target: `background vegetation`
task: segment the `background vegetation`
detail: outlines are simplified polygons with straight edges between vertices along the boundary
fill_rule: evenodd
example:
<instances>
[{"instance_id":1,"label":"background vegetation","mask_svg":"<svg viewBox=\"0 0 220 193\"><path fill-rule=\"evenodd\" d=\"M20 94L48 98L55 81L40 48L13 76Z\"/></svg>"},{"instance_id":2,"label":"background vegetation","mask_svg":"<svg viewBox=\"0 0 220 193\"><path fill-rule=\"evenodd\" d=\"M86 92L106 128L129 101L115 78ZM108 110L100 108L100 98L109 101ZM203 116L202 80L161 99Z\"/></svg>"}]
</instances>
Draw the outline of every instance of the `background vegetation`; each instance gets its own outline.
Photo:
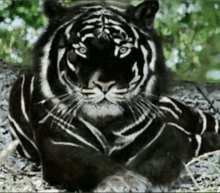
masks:
<instances>
[{"instance_id":1,"label":"background vegetation","mask_svg":"<svg viewBox=\"0 0 220 193\"><path fill-rule=\"evenodd\" d=\"M192 1L188 0L176 1L160 1L161 8L155 23L155 27L162 38L164 46L164 51L168 67L170 67L174 73L176 79L187 80L195 80L205 82L220 82L220 1ZM33 44L47 23L46 18L42 15L40 7L40 2L36 0L23 0L0 0L0 57L7 61L31 65L31 51ZM140 0L130 0L131 3L135 5L141 2ZM67 4L72 3L71 1L63 0ZM119 1L130 1L128 0L116 0Z\"/></svg>"}]
</instances>

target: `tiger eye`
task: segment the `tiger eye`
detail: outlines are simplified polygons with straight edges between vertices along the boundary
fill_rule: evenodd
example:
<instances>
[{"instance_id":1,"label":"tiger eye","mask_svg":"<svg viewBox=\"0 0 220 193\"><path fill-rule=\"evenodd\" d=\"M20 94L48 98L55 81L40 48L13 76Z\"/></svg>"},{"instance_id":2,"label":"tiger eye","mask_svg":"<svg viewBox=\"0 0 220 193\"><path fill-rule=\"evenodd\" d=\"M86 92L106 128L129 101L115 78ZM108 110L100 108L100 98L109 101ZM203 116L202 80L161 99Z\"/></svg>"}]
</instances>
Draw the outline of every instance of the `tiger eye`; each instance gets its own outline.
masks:
<instances>
[{"instance_id":1,"label":"tiger eye","mask_svg":"<svg viewBox=\"0 0 220 193\"><path fill-rule=\"evenodd\" d=\"M128 50L129 49L125 47L121 47L123 48L120 48L120 52L121 54L125 54Z\"/></svg>"},{"instance_id":2,"label":"tiger eye","mask_svg":"<svg viewBox=\"0 0 220 193\"><path fill-rule=\"evenodd\" d=\"M83 47L80 47L78 50L80 53L85 54L87 53L87 48Z\"/></svg>"},{"instance_id":3,"label":"tiger eye","mask_svg":"<svg viewBox=\"0 0 220 193\"><path fill-rule=\"evenodd\" d=\"M68 56L68 60L72 63L74 63L75 62L77 57L76 53L72 50L70 52L69 50Z\"/></svg>"}]
</instances>

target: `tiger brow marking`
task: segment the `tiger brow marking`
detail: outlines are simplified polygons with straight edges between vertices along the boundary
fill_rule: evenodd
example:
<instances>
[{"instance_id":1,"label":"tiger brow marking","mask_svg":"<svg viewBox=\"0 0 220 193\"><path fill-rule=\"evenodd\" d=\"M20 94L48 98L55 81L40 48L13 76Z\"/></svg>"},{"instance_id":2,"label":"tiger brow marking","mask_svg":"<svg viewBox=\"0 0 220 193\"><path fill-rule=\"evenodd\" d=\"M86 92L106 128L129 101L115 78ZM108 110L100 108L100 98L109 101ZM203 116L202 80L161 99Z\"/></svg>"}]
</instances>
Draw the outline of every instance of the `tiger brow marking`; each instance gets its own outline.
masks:
<instances>
[{"instance_id":1,"label":"tiger brow marking","mask_svg":"<svg viewBox=\"0 0 220 193\"><path fill-rule=\"evenodd\" d=\"M94 25L87 25L82 29L79 31L81 32L85 31L83 30L91 29L95 27Z\"/></svg>"},{"instance_id":2,"label":"tiger brow marking","mask_svg":"<svg viewBox=\"0 0 220 193\"><path fill-rule=\"evenodd\" d=\"M93 24L94 22L94 24L101 21L101 20L100 16L99 18L96 18L88 19L82 22L83 24L88 23L89 24Z\"/></svg>"},{"instance_id":3,"label":"tiger brow marking","mask_svg":"<svg viewBox=\"0 0 220 193\"><path fill-rule=\"evenodd\" d=\"M113 25L108 28L114 28L114 29L119 31L120 33L123 32L126 34L125 30L121 27L117 25Z\"/></svg>"},{"instance_id":4,"label":"tiger brow marking","mask_svg":"<svg viewBox=\"0 0 220 193\"><path fill-rule=\"evenodd\" d=\"M115 25L119 25L118 26L123 24L121 23L120 23L116 21L115 21L112 19L108 19L108 23Z\"/></svg>"},{"instance_id":5,"label":"tiger brow marking","mask_svg":"<svg viewBox=\"0 0 220 193\"><path fill-rule=\"evenodd\" d=\"M121 8L114 6L108 6L114 10L121 12L126 12L126 9Z\"/></svg>"},{"instance_id":6,"label":"tiger brow marking","mask_svg":"<svg viewBox=\"0 0 220 193\"><path fill-rule=\"evenodd\" d=\"M55 31L55 35L57 31L66 25L68 25L68 24L70 25L66 28L65 33L65 34L68 40L70 37L70 31L75 23L76 18L77 19L85 13L81 13L75 16L69 21L64 24L65 25L60 26L56 32Z\"/></svg>"}]
</instances>

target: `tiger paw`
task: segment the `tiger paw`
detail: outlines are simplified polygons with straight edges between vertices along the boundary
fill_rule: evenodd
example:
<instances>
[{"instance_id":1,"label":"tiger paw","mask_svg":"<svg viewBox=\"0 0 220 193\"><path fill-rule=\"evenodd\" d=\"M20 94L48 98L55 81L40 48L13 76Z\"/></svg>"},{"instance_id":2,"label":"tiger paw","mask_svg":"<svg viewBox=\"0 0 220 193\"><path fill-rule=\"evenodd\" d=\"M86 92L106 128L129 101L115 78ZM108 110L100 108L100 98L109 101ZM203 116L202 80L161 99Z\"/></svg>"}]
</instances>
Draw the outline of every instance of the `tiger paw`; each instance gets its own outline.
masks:
<instances>
[{"instance_id":1,"label":"tiger paw","mask_svg":"<svg viewBox=\"0 0 220 193\"><path fill-rule=\"evenodd\" d=\"M151 186L152 186L150 182L145 178L137 174L130 171L122 171L108 177L98 185L98 187L93 191L96 192L145 192L149 190L150 190Z\"/></svg>"}]
</instances>

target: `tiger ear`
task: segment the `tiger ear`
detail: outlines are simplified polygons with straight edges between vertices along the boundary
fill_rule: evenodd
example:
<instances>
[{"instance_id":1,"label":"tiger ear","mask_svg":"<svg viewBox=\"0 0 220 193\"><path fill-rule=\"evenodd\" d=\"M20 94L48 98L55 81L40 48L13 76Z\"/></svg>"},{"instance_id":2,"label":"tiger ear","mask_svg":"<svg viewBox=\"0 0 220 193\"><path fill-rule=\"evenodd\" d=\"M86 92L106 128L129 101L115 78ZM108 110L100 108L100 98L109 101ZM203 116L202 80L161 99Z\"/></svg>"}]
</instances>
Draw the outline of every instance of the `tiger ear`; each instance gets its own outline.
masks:
<instances>
[{"instance_id":1,"label":"tiger ear","mask_svg":"<svg viewBox=\"0 0 220 193\"><path fill-rule=\"evenodd\" d=\"M50 20L54 20L59 19L59 17L65 14L66 10L66 8L60 4L57 0L43 0L42 8L44 13L47 17Z\"/></svg>"},{"instance_id":2,"label":"tiger ear","mask_svg":"<svg viewBox=\"0 0 220 193\"><path fill-rule=\"evenodd\" d=\"M155 16L159 9L159 4L158 0L145 0L145 1L135 7L134 10L133 15L136 21L136 22L139 26L139 27L151 29L153 27L154 21Z\"/></svg>"}]
</instances>

